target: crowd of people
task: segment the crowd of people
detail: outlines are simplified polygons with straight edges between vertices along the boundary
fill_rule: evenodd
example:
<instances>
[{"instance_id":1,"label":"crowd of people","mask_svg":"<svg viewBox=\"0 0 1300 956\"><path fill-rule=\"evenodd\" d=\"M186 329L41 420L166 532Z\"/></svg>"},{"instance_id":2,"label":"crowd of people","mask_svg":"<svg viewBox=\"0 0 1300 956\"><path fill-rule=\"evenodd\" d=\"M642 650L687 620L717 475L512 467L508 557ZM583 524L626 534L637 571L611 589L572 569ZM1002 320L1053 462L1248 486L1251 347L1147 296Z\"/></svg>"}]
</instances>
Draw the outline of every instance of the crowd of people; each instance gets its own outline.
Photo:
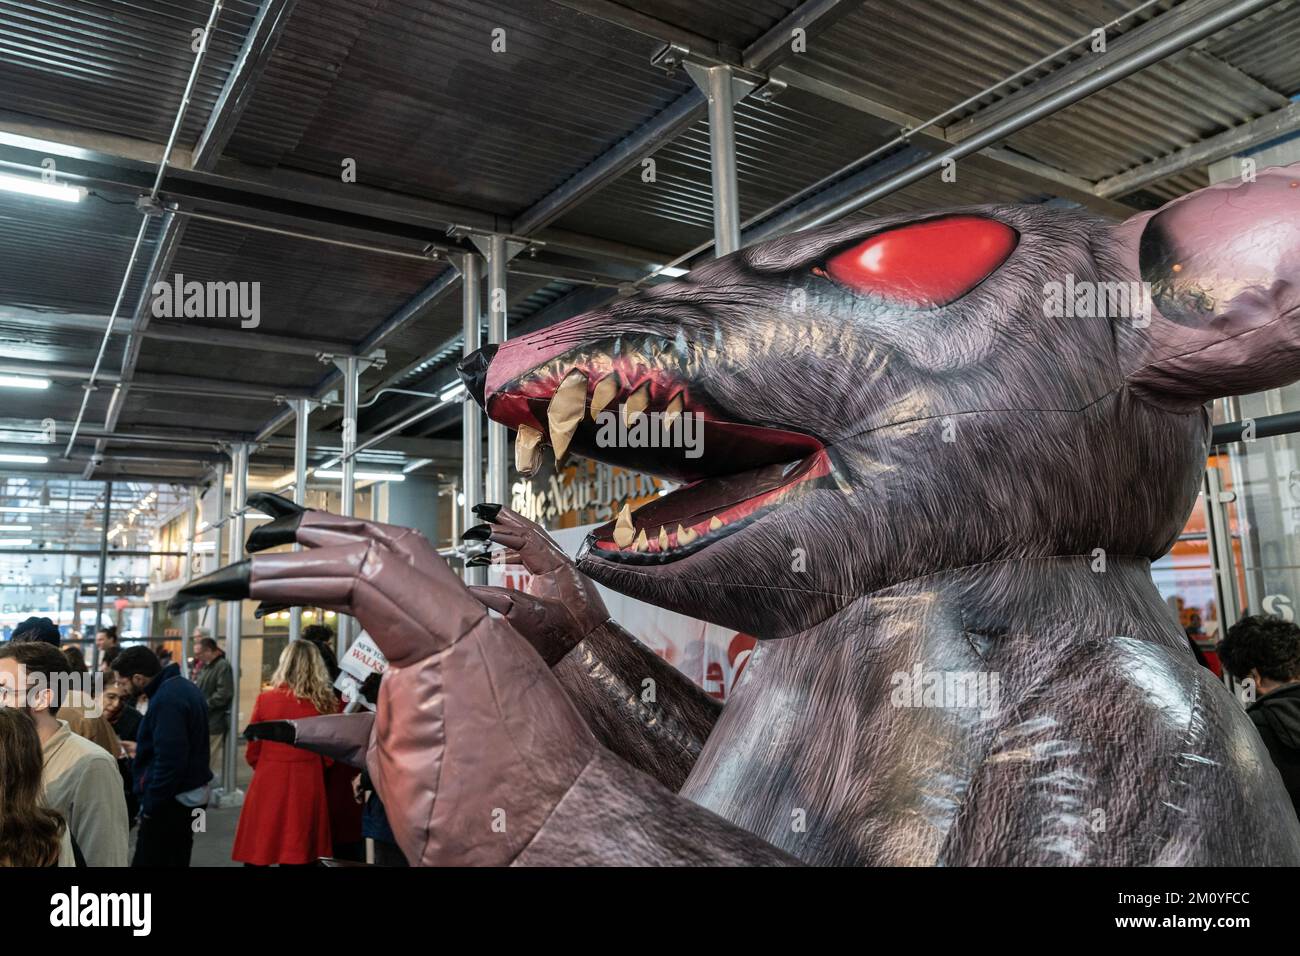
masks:
<instances>
[{"instance_id":1,"label":"crowd of people","mask_svg":"<svg viewBox=\"0 0 1300 956\"><path fill-rule=\"evenodd\" d=\"M47 618L31 618L14 628L11 640L0 645L0 866L189 866L195 834L221 780L236 685L234 671L217 641L200 628L194 633L194 654L186 673L165 651L142 644L122 647L114 627L100 630L94 639L99 668L93 675L78 644L63 644L58 627ZM283 743L250 740L243 755L254 771L239 816L231 860L253 866L303 866L327 857L363 862L362 818L383 817L376 797L363 810L367 790L358 771ZM339 713L343 706L333 683L339 672L332 646L334 633L318 625L285 647L268 687L259 696L248 722ZM404 866L396 847L385 843L378 862Z\"/></svg>"}]
</instances>

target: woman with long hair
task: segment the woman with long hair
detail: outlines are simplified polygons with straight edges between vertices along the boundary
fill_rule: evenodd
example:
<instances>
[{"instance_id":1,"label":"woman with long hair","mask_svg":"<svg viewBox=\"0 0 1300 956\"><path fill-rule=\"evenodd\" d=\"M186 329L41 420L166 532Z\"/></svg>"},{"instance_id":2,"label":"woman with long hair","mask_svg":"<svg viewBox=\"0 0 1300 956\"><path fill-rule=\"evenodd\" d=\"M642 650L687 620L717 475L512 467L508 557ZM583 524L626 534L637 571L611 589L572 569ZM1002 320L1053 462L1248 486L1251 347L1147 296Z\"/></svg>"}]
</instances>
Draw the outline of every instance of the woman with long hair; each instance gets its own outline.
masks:
<instances>
[{"instance_id":1,"label":"woman with long hair","mask_svg":"<svg viewBox=\"0 0 1300 956\"><path fill-rule=\"evenodd\" d=\"M41 798L43 763L42 746L32 718L19 708L0 708L0 867L45 867L74 865L74 855L68 830L61 815L45 806Z\"/></svg>"},{"instance_id":2,"label":"woman with long hair","mask_svg":"<svg viewBox=\"0 0 1300 956\"><path fill-rule=\"evenodd\" d=\"M325 758L287 744L255 740L247 744L246 759L255 771L242 807L231 858L249 865L306 865L331 854L331 834L324 776ZM269 689L258 697L249 722L284 720L336 713L339 708L321 653L309 641L291 641L281 655Z\"/></svg>"}]
</instances>

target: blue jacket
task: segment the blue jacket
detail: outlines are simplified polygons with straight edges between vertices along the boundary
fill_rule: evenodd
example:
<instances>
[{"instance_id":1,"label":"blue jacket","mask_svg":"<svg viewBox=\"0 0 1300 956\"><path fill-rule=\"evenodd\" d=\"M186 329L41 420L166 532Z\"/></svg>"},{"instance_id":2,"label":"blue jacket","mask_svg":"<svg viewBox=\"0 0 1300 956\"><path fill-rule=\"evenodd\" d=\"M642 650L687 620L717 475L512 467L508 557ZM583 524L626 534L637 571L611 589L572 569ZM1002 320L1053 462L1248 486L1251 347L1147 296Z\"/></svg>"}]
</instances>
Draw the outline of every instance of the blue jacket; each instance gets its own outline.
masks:
<instances>
[{"instance_id":1,"label":"blue jacket","mask_svg":"<svg viewBox=\"0 0 1300 956\"><path fill-rule=\"evenodd\" d=\"M134 762L135 784L142 814L151 815L178 795L202 786L212 778L209 762L208 713L202 692L191 682L181 677L178 664L169 664L153 679L144 692L148 699L148 707L137 732L137 750Z\"/></svg>"}]
</instances>

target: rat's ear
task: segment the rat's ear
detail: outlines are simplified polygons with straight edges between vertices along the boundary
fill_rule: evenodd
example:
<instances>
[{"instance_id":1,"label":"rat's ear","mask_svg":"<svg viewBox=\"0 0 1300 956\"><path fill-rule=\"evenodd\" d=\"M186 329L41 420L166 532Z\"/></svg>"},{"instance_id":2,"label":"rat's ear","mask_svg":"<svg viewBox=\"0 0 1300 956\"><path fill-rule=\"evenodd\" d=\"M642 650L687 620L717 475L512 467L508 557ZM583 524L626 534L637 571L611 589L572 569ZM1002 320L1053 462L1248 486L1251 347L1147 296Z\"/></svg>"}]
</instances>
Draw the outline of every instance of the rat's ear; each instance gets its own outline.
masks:
<instances>
[{"instance_id":1,"label":"rat's ear","mask_svg":"<svg viewBox=\"0 0 1300 956\"><path fill-rule=\"evenodd\" d=\"M1150 307L1149 324L1135 320L1119 339L1125 379L1135 390L1158 405L1190 407L1218 397L1278 387L1300 378L1300 165L1263 171L1251 182L1211 187L1183 197L1155 212L1139 214L1116 228L1127 270L1140 276Z\"/></svg>"}]
</instances>

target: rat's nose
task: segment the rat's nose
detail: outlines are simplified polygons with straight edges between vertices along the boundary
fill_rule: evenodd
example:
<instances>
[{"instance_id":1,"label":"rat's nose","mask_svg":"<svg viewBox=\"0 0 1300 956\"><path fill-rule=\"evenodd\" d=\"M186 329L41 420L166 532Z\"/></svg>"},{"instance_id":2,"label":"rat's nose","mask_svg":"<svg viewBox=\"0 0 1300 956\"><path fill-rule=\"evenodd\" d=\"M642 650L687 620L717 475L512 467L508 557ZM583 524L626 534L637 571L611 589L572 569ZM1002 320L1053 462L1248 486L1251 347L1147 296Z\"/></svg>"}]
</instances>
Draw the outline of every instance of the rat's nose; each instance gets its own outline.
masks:
<instances>
[{"instance_id":1,"label":"rat's nose","mask_svg":"<svg viewBox=\"0 0 1300 956\"><path fill-rule=\"evenodd\" d=\"M490 344L482 347L465 357L457 366L457 370L469 393L480 406L485 406L485 389L489 364L498 350L498 345Z\"/></svg>"}]
</instances>

